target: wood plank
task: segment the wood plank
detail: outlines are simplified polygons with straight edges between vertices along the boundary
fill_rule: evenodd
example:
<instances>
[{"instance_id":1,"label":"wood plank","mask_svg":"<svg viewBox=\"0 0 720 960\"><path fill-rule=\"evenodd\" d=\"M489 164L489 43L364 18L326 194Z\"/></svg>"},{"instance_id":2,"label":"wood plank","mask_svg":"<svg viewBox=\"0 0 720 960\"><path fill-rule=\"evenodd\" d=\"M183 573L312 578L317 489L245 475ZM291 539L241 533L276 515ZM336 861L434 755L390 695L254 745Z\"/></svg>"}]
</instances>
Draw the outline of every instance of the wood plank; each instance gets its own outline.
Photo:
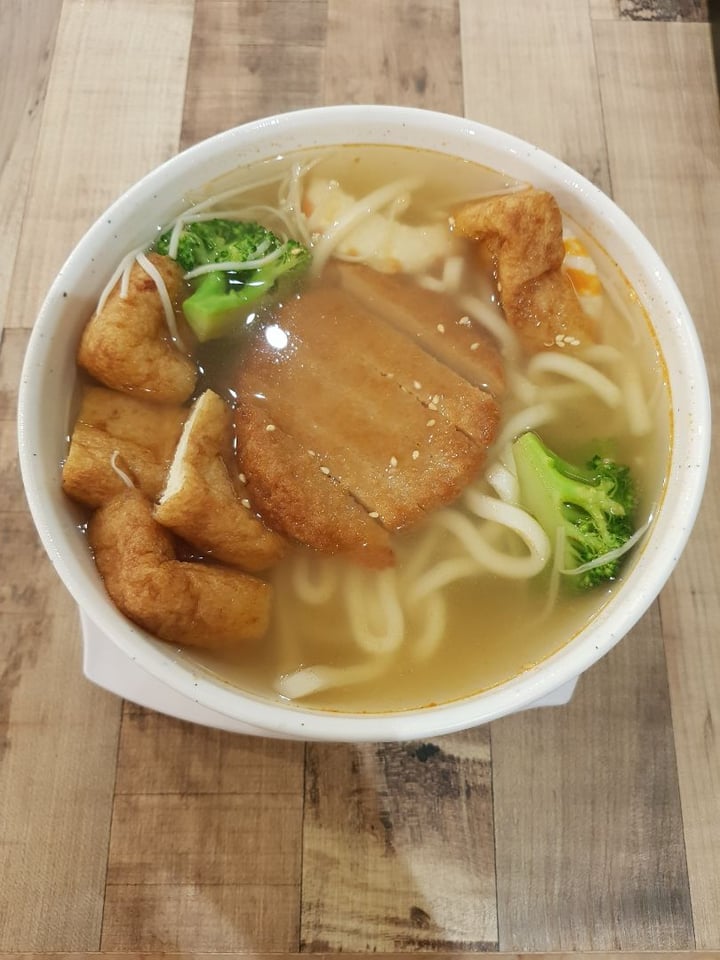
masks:
<instances>
[{"instance_id":1,"label":"wood plank","mask_svg":"<svg viewBox=\"0 0 720 960\"><path fill-rule=\"evenodd\" d=\"M486 728L421 743L348 746L309 745L308 753L303 854L303 901L301 949L308 952L368 950L492 950L496 943L495 897L489 740Z\"/></svg>"},{"instance_id":2,"label":"wood plank","mask_svg":"<svg viewBox=\"0 0 720 960\"><path fill-rule=\"evenodd\" d=\"M250 948L278 951L297 948L298 938L302 795L253 794L189 795L116 795L109 857L102 944L103 950L132 949L228 950Z\"/></svg>"},{"instance_id":3,"label":"wood plank","mask_svg":"<svg viewBox=\"0 0 720 960\"><path fill-rule=\"evenodd\" d=\"M381 0L368 0L354 7L352 16L348 16L346 0L328 0L328 40L326 58L325 103L376 103L420 107L458 114L463 112L461 63L460 58L460 27L457 0L396 0L392 4Z\"/></svg>"},{"instance_id":4,"label":"wood plank","mask_svg":"<svg viewBox=\"0 0 720 960\"><path fill-rule=\"evenodd\" d=\"M103 957L113 950L123 951L142 950L145 957L147 950L161 950L166 957L170 951L213 951L217 944L224 951L240 951L245 956L254 951L265 950L274 958L297 948L299 919L296 888L249 884L237 885L223 884L176 884L109 886L106 897L102 944Z\"/></svg>"},{"instance_id":5,"label":"wood plank","mask_svg":"<svg viewBox=\"0 0 720 960\"><path fill-rule=\"evenodd\" d=\"M9 324L31 326L46 289L76 241L104 208L134 181L177 150L184 90L177 77L185 72L194 0L158 0L152 4L131 0L118 4L104 0L89 4L79 0L65 0L61 19L16 261L12 301L9 305Z\"/></svg>"},{"instance_id":6,"label":"wood plank","mask_svg":"<svg viewBox=\"0 0 720 960\"><path fill-rule=\"evenodd\" d=\"M703 340L713 396L720 391L720 346L717 335L717 318L720 312L720 277L717 270L717 251L720 247L720 126L713 82L711 35L707 24L597 24L596 41L610 147L610 160L617 201L644 229L676 277ZM711 948L720 943L720 829L720 660L717 655L717 624L720 617L720 576L716 559L720 527L720 495L711 478L697 525L686 553L660 600L663 634L665 638L696 941L698 948ZM714 449L710 477L717 476L719 431L717 422L713 430Z\"/></svg>"},{"instance_id":7,"label":"wood plank","mask_svg":"<svg viewBox=\"0 0 720 960\"><path fill-rule=\"evenodd\" d=\"M2 345L2 409L11 415L0 423L3 474L1 559L6 572L0 590L0 663L4 678L0 686L0 723L4 747L0 768L0 876L0 949L33 950L98 949L100 941L107 855L121 703L82 679L75 607L44 557L23 504L14 452L14 397L26 335L7 330ZM66 0L59 23L13 277L8 324L29 327L47 285L69 247L94 216L126 185L177 148L183 91L166 82L173 70L182 69L192 15L192 0L166 0L150 6L137 2L122 5ZM34 51L47 44L49 22L38 29ZM148 109L150 80L160 81L154 110ZM48 2L36 18L51 17L53 8ZM30 129L19 130L30 150Z\"/></svg>"},{"instance_id":8,"label":"wood plank","mask_svg":"<svg viewBox=\"0 0 720 960\"><path fill-rule=\"evenodd\" d=\"M0 516L8 512L25 511L26 505L19 480L19 469L17 451L17 438L15 426L17 415L17 393L20 369L27 344L28 336L26 331L7 328L0 332L0 424L2 428L0 432ZM4 537L0 542L0 558L3 550ZM10 554L6 558L10 563Z\"/></svg>"},{"instance_id":9,"label":"wood plank","mask_svg":"<svg viewBox=\"0 0 720 960\"><path fill-rule=\"evenodd\" d=\"M180 721L131 704L125 704L117 766L115 794L202 794L289 795L302 796L304 775L304 747L301 743L241 736Z\"/></svg>"},{"instance_id":10,"label":"wood plank","mask_svg":"<svg viewBox=\"0 0 720 960\"><path fill-rule=\"evenodd\" d=\"M5 329L0 354L0 450L2 454L0 512L0 706L0 950L95 949L99 943L105 875L104 853L108 844L120 702L91 687L81 676L77 621L73 603L57 579L37 539L24 502L15 449L15 400L20 362L27 341L27 331Z\"/></svg>"},{"instance_id":11,"label":"wood plank","mask_svg":"<svg viewBox=\"0 0 720 960\"><path fill-rule=\"evenodd\" d=\"M619 0L589 0L589 6L590 14L592 19L617 19L620 17Z\"/></svg>"},{"instance_id":12,"label":"wood plank","mask_svg":"<svg viewBox=\"0 0 720 960\"><path fill-rule=\"evenodd\" d=\"M493 771L500 949L531 950L687 949L694 945L660 619L656 607L629 636L581 679L573 700L567 707L538 710L492 723ZM520 877L525 895L516 895Z\"/></svg>"},{"instance_id":13,"label":"wood plank","mask_svg":"<svg viewBox=\"0 0 720 960\"><path fill-rule=\"evenodd\" d=\"M327 0L276 0L272 3L258 3L253 0L218 0L197 4L189 62L181 145L186 146L233 126L264 116L288 110L320 105L322 101L326 8Z\"/></svg>"},{"instance_id":14,"label":"wood plank","mask_svg":"<svg viewBox=\"0 0 720 960\"><path fill-rule=\"evenodd\" d=\"M62 0L8 0L0 5L0 129L4 132L0 144L0 208L3 214L3 228L0 234L0 331L3 325L34 155L39 132L50 65Z\"/></svg>"},{"instance_id":15,"label":"wood plank","mask_svg":"<svg viewBox=\"0 0 720 960\"><path fill-rule=\"evenodd\" d=\"M530 5L522 0L486 0L481 4L468 0L460 0L465 108L466 116L524 138L560 158L607 192L610 187L591 24L587 4L571 0L556 0L552 4Z\"/></svg>"},{"instance_id":16,"label":"wood plank","mask_svg":"<svg viewBox=\"0 0 720 960\"><path fill-rule=\"evenodd\" d=\"M103 950L164 948L222 950L258 948L281 951L297 947L300 898L301 813L304 772L304 745L237 736L178 721L126 704L118 756L116 796L102 941ZM181 136L183 146L255 116L290 108L307 91L308 102L318 102L325 22L325 2L227 3L221 1L196 4ZM137 831L147 839L137 848Z\"/></svg>"},{"instance_id":17,"label":"wood plank","mask_svg":"<svg viewBox=\"0 0 720 960\"><path fill-rule=\"evenodd\" d=\"M639 626L631 643L585 677L570 707L511 717L492 725L493 782L495 798L499 949L533 950L683 947L692 944L692 927L682 845L679 840L681 825L662 647L656 613ZM487 4L461 3L467 115L520 134L565 160L607 191L610 184L589 6L568 0L542 8L501 0ZM655 867L672 879L672 900L663 916L657 915L652 902ZM674 832L674 843L652 832L654 797ZM636 764L646 765L643 749L649 745L655 755L648 783L637 783ZM635 846L629 834L634 831L650 844L646 852ZM608 838L607 824L615 824L618 811L627 817ZM517 882L521 876L527 896L517 897ZM646 698L645 711L634 703L639 694ZM650 675L660 686L642 686ZM502 46L490 40L505 37Z\"/></svg>"},{"instance_id":18,"label":"wood plank","mask_svg":"<svg viewBox=\"0 0 720 960\"><path fill-rule=\"evenodd\" d=\"M89 685L81 676L76 613L70 599L55 583L47 565L39 564L34 571L36 584L47 591L51 611L42 615L3 613L0 621L0 830L0 950L50 950L95 949L99 946L105 875L105 856L109 831L120 702Z\"/></svg>"},{"instance_id":19,"label":"wood plank","mask_svg":"<svg viewBox=\"0 0 720 960\"><path fill-rule=\"evenodd\" d=\"M307 951L487 949L495 946L496 934L488 732L475 731L423 744L346 746L310 745L308 749L303 852L303 901L301 947ZM342 0L329 0L325 92L325 102L389 102L462 113L459 24L456 0L384 3L374 0L355 6L350 17Z\"/></svg>"},{"instance_id":20,"label":"wood plank","mask_svg":"<svg viewBox=\"0 0 720 960\"><path fill-rule=\"evenodd\" d=\"M593 952L591 960L719 960L720 951L679 951L663 952L651 951ZM237 953L207 952L179 953L156 949L152 951L132 952L103 951L102 960L237 960ZM79 952L51 953L34 952L22 954L5 953L0 955L5 960L98 960L98 953ZM565 952L539 953L523 953L492 952L493 960L578 960L578 954ZM299 960L309 954L288 952L279 953L250 950L242 953L243 960ZM322 954L324 960L368 960L367 952L336 952L330 951ZM439 952L432 953L434 960L477 960L478 954L474 952ZM372 954L373 960L397 960L398 952L377 952Z\"/></svg>"},{"instance_id":21,"label":"wood plank","mask_svg":"<svg viewBox=\"0 0 720 960\"><path fill-rule=\"evenodd\" d=\"M225 794L219 796L156 794L152 795L121 795L116 797L108 865L108 884L248 884L292 887L299 876L299 846L297 842L303 798L292 796Z\"/></svg>"}]
</instances>

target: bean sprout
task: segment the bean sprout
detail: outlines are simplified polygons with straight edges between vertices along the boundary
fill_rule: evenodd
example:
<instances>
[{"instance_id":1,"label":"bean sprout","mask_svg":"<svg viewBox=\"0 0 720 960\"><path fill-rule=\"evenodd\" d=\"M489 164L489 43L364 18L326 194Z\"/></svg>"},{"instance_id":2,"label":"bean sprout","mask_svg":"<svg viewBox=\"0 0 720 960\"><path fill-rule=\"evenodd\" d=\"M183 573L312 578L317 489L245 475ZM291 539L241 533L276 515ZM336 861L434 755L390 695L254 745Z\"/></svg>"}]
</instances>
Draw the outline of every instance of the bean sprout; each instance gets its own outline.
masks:
<instances>
[{"instance_id":1,"label":"bean sprout","mask_svg":"<svg viewBox=\"0 0 720 960\"><path fill-rule=\"evenodd\" d=\"M161 300L165 314L167 325L170 333L171 339L183 349L185 348L177 327L174 309L166 286L161 274L151 261L147 257L144 253L138 253L135 260L154 282Z\"/></svg>"},{"instance_id":2,"label":"bean sprout","mask_svg":"<svg viewBox=\"0 0 720 960\"><path fill-rule=\"evenodd\" d=\"M189 271L183 276L187 280L206 274L216 272L240 272L259 268L273 262L282 257L288 248L286 243L264 256L244 261L226 261L215 263L204 264Z\"/></svg>"},{"instance_id":3,"label":"bean sprout","mask_svg":"<svg viewBox=\"0 0 720 960\"><path fill-rule=\"evenodd\" d=\"M134 483L128 474L119 467L117 462L119 455L119 451L114 449L110 461L111 468L127 487L131 489L135 488Z\"/></svg>"},{"instance_id":4,"label":"bean sprout","mask_svg":"<svg viewBox=\"0 0 720 960\"><path fill-rule=\"evenodd\" d=\"M312 271L315 276L319 275L341 240L364 219L391 203L405 191L416 189L420 184L420 180L409 178L384 185L351 205L319 239L313 247Z\"/></svg>"}]
</instances>

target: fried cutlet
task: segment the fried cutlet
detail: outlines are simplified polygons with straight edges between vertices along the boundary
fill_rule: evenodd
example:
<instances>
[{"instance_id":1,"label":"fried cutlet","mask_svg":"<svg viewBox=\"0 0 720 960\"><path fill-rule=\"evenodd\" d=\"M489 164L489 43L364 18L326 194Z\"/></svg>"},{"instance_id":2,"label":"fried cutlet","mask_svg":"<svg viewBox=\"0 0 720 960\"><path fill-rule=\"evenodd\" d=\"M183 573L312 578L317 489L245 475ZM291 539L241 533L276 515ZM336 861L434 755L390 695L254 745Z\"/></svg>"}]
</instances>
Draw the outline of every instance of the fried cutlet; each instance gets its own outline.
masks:
<instances>
[{"instance_id":1,"label":"fried cutlet","mask_svg":"<svg viewBox=\"0 0 720 960\"><path fill-rule=\"evenodd\" d=\"M382 568L393 564L394 557L388 532L368 515L367 510L339 483L323 470L322 457L272 422L260 405L241 404L236 428L238 436L238 455L240 466L246 471L248 495L268 525L289 537L325 553L343 556L349 560L373 568Z\"/></svg>"},{"instance_id":2,"label":"fried cutlet","mask_svg":"<svg viewBox=\"0 0 720 960\"><path fill-rule=\"evenodd\" d=\"M268 529L260 519L250 512L238 479L233 450L233 427L232 414L226 403L214 392L207 390L197 399L187 420L167 478L167 483L154 513L155 519L201 551L216 560L236 566L249 572L265 570L278 561L284 553L285 542L278 534Z\"/></svg>"},{"instance_id":3,"label":"fried cutlet","mask_svg":"<svg viewBox=\"0 0 720 960\"><path fill-rule=\"evenodd\" d=\"M172 534L153 519L151 503L139 491L127 490L98 509L89 520L88 537L98 569L108 593L121 612L159 638L175 644L218 650L241 647L259 640L267 631L270 613L271 588L267 583L235 569L215 564L177 561Z\"/></svg>"},{"instance_id":4,"label":"fried cutlet","mask_svg":"<svg viewBox=\"0 0 720 960\"><path fill-rule=\"evenodd\" d=\"M593 321L583 310L568 275L561 269L565 253L562 235L562 214L556 201L550 193L535 188L465 204L454 215L456 233L471 240L482 242L495 263L499 295L507 321L517 332L526 350L531 352L557 347L579 347L595 340Z\"/></svg>"},{"instance_id":5,"label":"fried cutlet","mask_svg":"<svg viewBox=\"0 0 720 960\"><path fill-rule=\"evenodd\" d=\"M420 346L474 385L499 397L503 394L505 386L504 370L500 353L494 340L459 309L452 299L441 293L423 289L410 276L383 274L364 265L337 261L332 267L345 288L394 327L417 341Z\"/></svg>"},{"instance_id":6,"label":"fried cutlet","mask_svg":"<svg viewBox=\"0 0 720 960\"><path fill-rule=\"evenodd\" d=\"M276 530L322 551L352 553L369 565L382 566L391 559L385 532L404 529L456 497L479 470L497 429L499 413L496 401L426 351L415 337L406 336L341 288L315 288L290 301L277 313L276 324L288 341L285 350L277 351L263 331L253 340L238 374L237 452L253 506ZM332 518L323 515L327 501L333 502Z\"/></svg>"},{"instance_id":7,"label":"fried cutlet","mask_svg":"<svg viewBox=\"0 0 720 960\"><path fill-rule=\"evenodd\" d=\"M155 404L99 386L85 386L78 417L73 429L67 458L63 466L62 477L63 489L70 497L91 507L98 507L126 488L120 470L151 500L161 492L188 411L180 406Z\"/></svg>"},{"instance_id":8,"label":"fried cutlet","mask_svg":"<svg viewBox=\"0 0 720 960\"><path fill-rule=\"evenodd\" d=\"M192 395L197 376L196 364L178 349L170 338L163 304L154 280L136 262L131 268L127 298L120 297L120 282L114 287L101 310L92 316L82 335L78 352L78 364L104 385L125 393L133 394L158 403L183 403ZM183 276L181 268L170 258L151 253L148 258L161 275L172 303L177 303L182 290Z\"/></svg>"}]
</instances>

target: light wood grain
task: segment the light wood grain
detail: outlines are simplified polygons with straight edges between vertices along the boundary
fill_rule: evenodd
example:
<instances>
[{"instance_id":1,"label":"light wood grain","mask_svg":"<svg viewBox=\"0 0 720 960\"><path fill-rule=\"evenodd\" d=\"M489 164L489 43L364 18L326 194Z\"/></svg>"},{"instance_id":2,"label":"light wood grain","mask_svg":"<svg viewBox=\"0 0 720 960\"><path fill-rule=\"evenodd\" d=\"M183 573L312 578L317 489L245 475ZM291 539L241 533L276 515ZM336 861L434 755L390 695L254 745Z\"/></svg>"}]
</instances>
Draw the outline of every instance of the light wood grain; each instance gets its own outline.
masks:
<instances>
[{"instance_id":1,"label":"light wood grain","mask_svg":"<svg viewBox=\"0 0 720 960\"><path fill-rule=\"evenodd\" d=\"M58 268L86 228L127 186L177 150L184 90L179 78L184 78L192 22L193 0L158 0L150 4L137 0L124 0L121 4L100 0L65 0L60 20L17 257L12 307L14 325L31 326L42 298Z\"/></svg>"},{"instance_id":2,"label":"light wood grain","mask_svg":"<svg viewBox=\"0 0 720 960\"><path fill-rule=\"evenodd\" d=\"M597 44L606 120L611 145L610 158L617 201L644 229L674 273L703 339L714 398L720 389L720 347L717 336L717 319L720 314L720 279L717 268L717 252L720 247L720 128L717 101L712 84L713 66L709 31L700 24L598 24ZM684 558L660 600L668 663L696 941L699 947L716 947L720 941L720 760L720 668L716 629L720 618L720 576L716 559L720 530L717 490L719 429L714 426L714 452L707 495L695 531Z\"/></svg>"},{"instance_id":3,"label":"light wood grain","mask_svg":"<svg viewBox=\"0 0 720 960\"><path fill-rule=\"evenodd\" d=\"M720 951L631 951L592 952L591 960L717 960L720 956ZM108 960L230 960L237 957L237 953L195 951L191 954L186 952L155 951L130 952L104 951L102 957ZM2 954L4 960L98 960L98 953L80 952L46 953L35 952L22 954ZM548 953L524 953L492 952L493 960L571 960L578 960L578 953L558 952ZM292 952L277 953L254 951L242 952L243 960L300 960L309 954ZM329 951L322 954L323 960L367 960L369 952L345 952ZM478 953L457 951L451 952L439 951L431 955L438 960L477 960ZM373 960L397 960L398 952L372 952Z\"/></svg>"},{"instance_id":4,"label":"light wood grain","mask_svg":"<svg viewBox=\"0 0 720 960\"><path fill-rule=\"evenodd\" d=\"M587 4L571 0L555 0L550 4L529 4L521 0L460 0L465 111L466 116L517 135L545 149L578 170L603 189L609 190L606 150L593 43L592 27Z\"/></svg>"},{"instance_id":5,"label":"light wood grain","mask_svg":"<svg viewBox=\"0 0 720 960\"><path fill-rule=\"evenodd\" d=\"M0 7L0 60L3 64L0 92L0 116L2 120L2 136L0 140L0 209L3 219L3 228L0 232L0 329L17 321L17 303L9 297L9 293L36 144L40 128L49 69L62 0L6 0ZM13 310L7 317L8 306Z\"/></svg>"},{"instance_id":6,"label":"light wood grain","mask_svg":"<svg viewBox=\"0 0 720 960\"><path fill-rule=\"evenodd\" d=\"M618 19L620 15L619 6L619 0L589 0L589 4L590 14L593 19Z\"/></svg>"},{"instance_id":7,"label":"light wood grain","mask_svg":"<svg viewBox=\"0 0 720 960\"><path fill-rule=\"evenodd\" d=\"M394 0L393 4L380 0L368 0L355 6L352 16L348 16L346 0L329 0L325 87L325 102L330 103L385 103L428 108L462 115L462 82L458 7L457 0Z\"/></svg>"},{"instance_id":8,"label":"light wood grain","mask_svg":"<svg viewBox=\"0 0 720 960\"><path fill-rule=\"evenodd\" d=\"M120 795L115 799L107 876L108 884L148 884L177 883L290 885L297 883L299 875L299 826L302 809L301 796L192 795L156 794L152 795Z\"/></svg>"},{"instance_id":9,"label":"light wood grain","mask_svg":"<svg viewBox=\"0 0 720 960\"><path fill-rule=\"evenodd\" d=\"M228 793L261 795L278 794L302 795L304 776L304 747L301 743L240 736L179 721L127 703L124 712L117 762L115 794L221 794Z\"/></svg>"},{"instance_id":10,"label":"light wood grain","mask_svg":"<svg viewBox=\"0 0 720 960\"><path fill-rule=\"evenodd\" d=\"M496 941L495 891L489 746L486 728L421 744L350 746L309 746L304 830L302 948L309 952L342 950L492 950Z\"/></svg>"},{"instance_id":11,"label":"light wood grain","mask_svg":"<svg viewBox=\"0 0 720 960\"><path fill-rule=\"evenodd\" d=\"M229 2L214 2L197 4L189 65L182 135L183 146L252 119L287 110L320 105L322 101L326 15L326 0L276 0L272 3L259 3L248 0Z\"/></svg>"},{"instance_id":12,"label":"light wood grain","mask_svg":"<svg viewBox=\"0 0 720 960\"><path fill-rule=\"evenodd\" d=\"M0 950L96 949L99 944L106 864L97 852L107 849L120 704L85 682L81 675L76 610L43 555L25 507L15 453L15 394L27 332L9 329L4 332L0 362L0 449L3 453L0 531L0 737Z\"/></svg>"},{"instance_id":13,"label":"light wood grain","mask_svg":"<svg viewBox=\"0 0 720 960\"><path fill-rule=\"evenodd\" d=\"M694 943L660 623L656 608L622 643L583 677L568 707L539 710L497 721L492 726L493 770L500 948L522 951L553 949L586 951L616 949L687 949ZM517 886L521 884L525 895L518 897Z\"/></svg>"},{"instance_id":14,"label":"light wood grain","mask_svg":"<svg viewBox=\"0 0 720 960\"><path fill-rule=\"evenodd\" d=\"M178 147L265 113L331 102L392 102L462 113L526 137L571 163L613 195L649 235L675 274L700 327L717 396L720 220L720 127L707 24L634 22L625 0L557 0L544 6L517 0L370 0L358 5L339 0L6 0L0 3L0 165L0 324L0 621L0 960L16 957L123 960L300 957L317 951L333 958L424 952L466 958L496 948L539 960L569 960L592 951L592 960L720 959L720 661L715 640L718 611L718 495L714 479L684 559L656 605L622 644L583 678L570 706L505 719L487 728L424 743L352 746L304 745L244 738L183 723L116 700L82 680L75 608L45 559L22 498L15 445L16 390L27 333L50 279L83 230L120 191ZM641 0L655 16L668 2Z\"/></svg>"},{"instance_id":15,"label":"light wood grain","mask_svg":"<svg viewBox=\"0 0 720 960\"><path fill-rule=\"evenodd\" d=\"M304 748L302 744L239 736L178 721L129 704L125 707L118 756L112 845L109 854L102 942L103 949L242 950L289 950L297 947L299 934L301 822L304 776ZM165 863L159 875L146 865L145 856L151 864Z\"/></svg>"},{"instance_id":16,"label":"light wood grain","mask_svg":"<svg viewBox=\"0 0 720 960\"><path fill-rule=\"evenodd\" d=\"M176 949L230 949L234 944L279 951L297 945L297 923L300 907L300 879L302 795L298 794L186 794L116 795L108 860L106 905L103 926L103 946L151 949L159 944Z\"/></svg>"},{"instance_id":17,"label":"light wood grain","mask_svg":"<svg viewBox=\"0 0 720 960\"><path fill-rule=\"evenodd\" d=\"M5 747L0 768L0 876L0 949L98 949L100 942L108 842L121 702L90 686L82 677L75 607L43 557L16 481L4 489L3 501L12 496L9 510L1 514L0 560L5 573L0 587L1 643L4 682L0 686L0 719ZM63 3L24 213L8 310L11 325L31 326L40 300L58 266L81 231L121 189L177 148L183 92L167 80L182 65L191 26L192 3L176 2L116 4L101 2L88 5L70 0ZM3 389L15 394L22 351L18 334L6 334L2 349L4 370L13 378ZM158 81L157 115L147 109L150 80ZM3 451L11 449L15 423L2 422ZM37 37L48 45L49 26L44 24ZM43 7L51 16L55 7L49 3Z\"/></svg>"},{"instance_id":18,"label":"light wood grain","mask_svg":"<svg viewBox=\"0 0 720 960\"><path fill-rule=\"evenodd\" d=\"M237 885L223 883L214 885L194 884L108 886L102 941L103 957L108 951L145 951L159 950L166 956L172 951L212 952L218 944L223 951L240 951L244 957L262 949L277 959L283 952L297 949L299 916L297 888L272 887L250 884ZM119 956L130 958L125 952Z\"/></svg>"}]
</instances>

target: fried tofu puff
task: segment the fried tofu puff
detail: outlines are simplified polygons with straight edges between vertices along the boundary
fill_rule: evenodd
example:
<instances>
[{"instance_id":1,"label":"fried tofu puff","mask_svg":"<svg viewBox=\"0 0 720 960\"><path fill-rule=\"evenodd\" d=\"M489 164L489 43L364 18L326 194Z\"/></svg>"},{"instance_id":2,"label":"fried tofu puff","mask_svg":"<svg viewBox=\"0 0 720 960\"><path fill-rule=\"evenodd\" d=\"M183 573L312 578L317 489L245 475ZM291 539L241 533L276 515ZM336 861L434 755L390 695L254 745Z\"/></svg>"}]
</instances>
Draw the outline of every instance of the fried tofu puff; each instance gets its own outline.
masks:
<instances>
[{"instance_id":1,"label":"fried tofu puff","mask_svg":"<svg viewBox=\"0 0 720 960\"><path fill-rule=\"evenodd\" d=\"M63 466L62 483L64 491L73 499L95 508L125 490L126 485L122 478L123 473L147 498L156 499L161 493L188 411L183 407L159 405L101 387L89 386L84 389L80 410L72 434L67 458Z\"/></svg>"},{"instance_id":2,"label":"fried tofu puff","mask_svg":"<svg viewBox=\"0 0 720 960\"><path fill-rule=\"evenodd\" d=\"M235 569L214 564L183 562L176 559L172 534L153 519L151 503L138 491L128 490L98 509L91 518L88 527L88 538L108 594L122 613L157 637L174 644L218 651L241 647L258 641L267 631L270 613L271 589L267 583Z\"/></svg>"},{"instance_id":3,"label":"fried tofu puff","mask_svg":"<svg viewBox=\"0 0 720 960\"><path fill-rule=\"evenodd\" d=\"M202 551L216 559L254 573L269 568L281 558L285 551L285 540L269 529L251 512L249 502L240 496L235 479L238 470L234 463L232 414L226 403L215 393L208 389L197 399L186 422L168 477L166 486L154 514L156 520Z\"/></svg>"},{"instance_id":4,"label":"fried tofu puff","mask_svg":"<svg viewBox=\"0 0 720 960\"><path fill-rule=\"evenodd\" d=\"M181 404L190 398L198 375L195 363L178 349L169 337L164 307L155 282L138 263L131 268L127 297L121 298L119 281L112 291L100 312L93 315L83 332L78 352L78 363L96 379L107 386L125 393L135 394L153 402ZM183 277L181 268L170 258L151 253L147 257L162 277L172 303L176 303L182 291Z\"/></svg>"},{"instance_id":5,"label":"fried tofu puff","mask_svg":"<svg viewBox=\"0 0 720 960\"><path fill-rule=\"evenodd\" d=\"M499 295L507 321L517 332L525 349L531 352L557 347L579 347L595 341L593 321L583 310L569 277L562 269L565 252L561 211L552 194L533 188L467 204L454 213L455 232L473 241L482 241L496 265Z\"/></svg>"}]
</instances>

